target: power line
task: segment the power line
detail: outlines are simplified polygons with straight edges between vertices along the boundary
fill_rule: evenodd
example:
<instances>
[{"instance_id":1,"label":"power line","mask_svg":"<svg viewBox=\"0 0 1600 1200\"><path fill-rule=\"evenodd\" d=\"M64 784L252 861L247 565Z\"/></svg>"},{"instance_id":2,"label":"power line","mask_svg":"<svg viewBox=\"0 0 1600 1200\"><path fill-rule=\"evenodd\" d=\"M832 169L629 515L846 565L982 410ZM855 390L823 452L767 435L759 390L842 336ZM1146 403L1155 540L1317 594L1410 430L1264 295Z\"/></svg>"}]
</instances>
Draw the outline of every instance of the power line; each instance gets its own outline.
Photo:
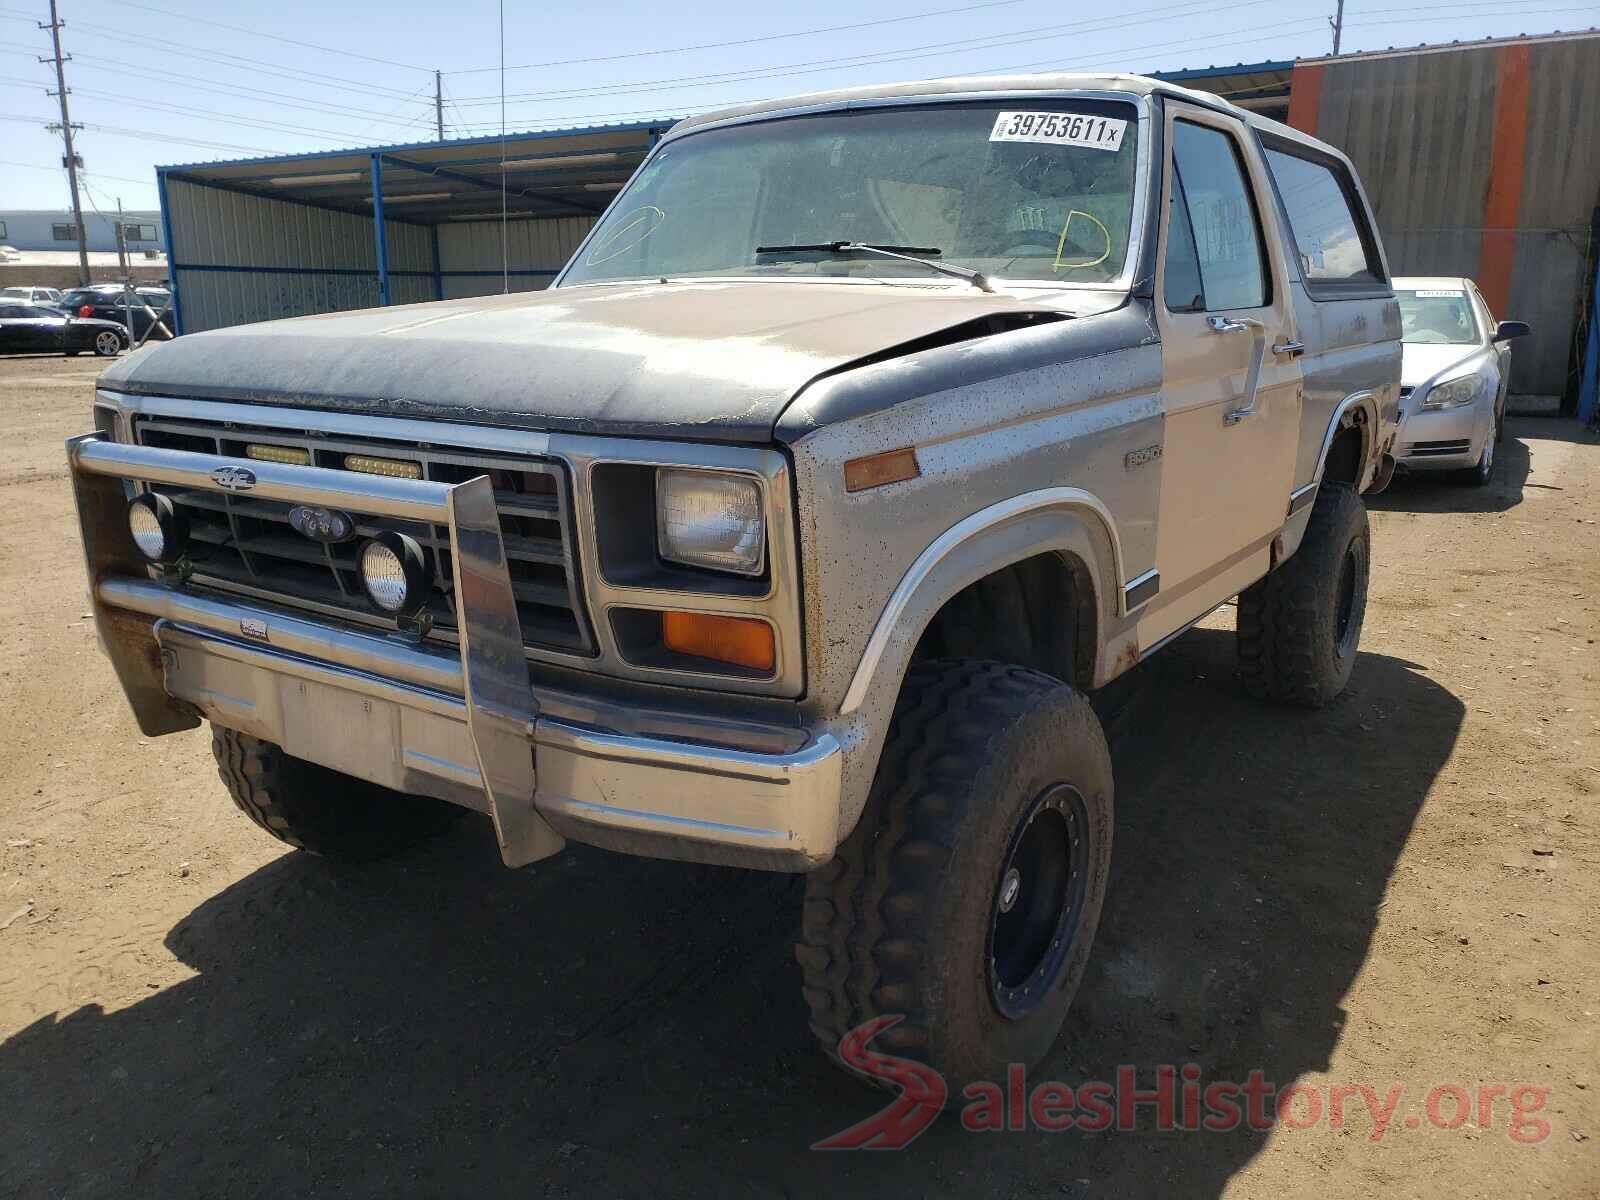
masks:
<instances>
[{"instance_id":1,"label":"power line","mask_svg":"<svg viewBox=\"0 0 1600 1200\"><path fill-rule=\"evenodd\" d=\"M1245 0L1219 8L1213 4L1184 0L1180 3L1153 10L1146 16L1133 21L1118 17L1097 17L1086 20L1013 31L977 38L925 44L867 54L788 63L772 67L656 79L621 85L604 85L508 95L505 99L518 101L581 98L664 90L715 82L738 82L810 73L835 67L873 65L991 49L1059 38L1071 33L1099 32L1164 21L1176 16L1233 11L1277 2L1277 0ZM500 97L480 96L463 98L456 103L464 107L498 103Z\"/></svg>"},{"instance_id":2,"label":"power line","mask_svg":"<svg viewBox=\"0 0 1600 1200\"><path fill-rule=\"evenodd\" d=\"M506 70L511 71L617 61L662 55L741 46L906 22L1017 4L1024 0L989 0L989 2L854 23L725 41L637 51L607 55L583 57L507 66ZM496 71L496 66L445 71L450 75L480 74Z\"/></svg>"},{"instance_id":3,"label":"power line","mask_svg":"<svg viewBox=\"0 0 1600 1200\"><path fill-rule=\"evenodd\" d=\"M139 140L234 151L241 151L262 155L272 155L284 152L277 150L254 146L178 137L150 131L93 123L80 123L82 128L91 131ZM43 118L8 114L0 114L0 121L10 121L45 126Z\"/></svg>"},{"instance_id":4,"label":"power line","mask_svg":"<svg viewBox=\"0 0 1600 1200\"><path fill-rule=\"evenodd\" d=\"M433 70L416 65L364 54L318 43L309 42L212 20L128 0L115 0L115 7L119 10L131 8L177 18L187 23L208 26L331 54L340 55L377 64L412 70Z\"/></svg>"},{"instance_id":5,"label":"power line","mask_svg":"<svg viewBox=\"0 0 1600 1200\"><path fill-rule=\"evenodd\" d=\"M1036 68L1063 68L1102 63L1111 58L1173 47L1200 48L1216 45L1247 45L1276 40L1287 32L1295 32L1320 25L1322 20L1319 16L1278 26L1274 33L1253 39L1239 40L1236 35L1243 30L1229 31L1198 40L1189 38L1167 43L1143 43L1137 46L1106 50L1066 59L1055 58L1024 63L978 68L973 74L999 74ZM561 122L574 124L597 123L605 119L641 115L652 116L663 115L653 110L634 110L629 112L605 112L558 118ZM760 97L746 97L721 100L715 103L693 106L693 111L702 112L749 102ZM483 123L479 123L472 128L482 127Z\"/></svg>"},{"instance_id":6,"label":"power line","mask_svg":"<svg viewBox=\"0 0 1600 1200\"><path fill-rule=\"evenodd\" d=\"M392 113L324 101L308 104L289 99L284 92L250 87L242 84L192 76L176 79L168 73L151 69L148 64L96 55L78 53L73 56L74 61L115 66L140 79L160 83L164 87L256 96L273 101L281 106L373 119L387 119ZM6 49L0 43L0 54L34 57L30 52Z\"/></svg>"},{"instance_id":7,"label":"power line","mask_svg":"<svg viewBox=\"0 0 1600 1200\"><path fill-rule=\"evenodd\" d=\"M110 180L155 188L155 184L152 180L112 175L96 171L85 170L79 174L100 180ZM55 173L63 169L52 165L42 165L11 160L0 160L0 165L24 169L30 169Z\"/></svg>"},{"instance_id":8,"label":"power line","mask_svg":"<svg viewBox=\"0 0 1600 1200\"><path fill-rule=\"evenodd\" d=\"M256 71L317 86L384 95L391 98L404 98L405 90L376 84L353 84L346 77L311 71L148 35L124 31L110 33L85 28L78 30L79 35L100 38L120 43L131 42L141 46L149 46L164 52L180 52L185 58L216 62L238 69L240 63Z\"/></svg>"}]
</instances>

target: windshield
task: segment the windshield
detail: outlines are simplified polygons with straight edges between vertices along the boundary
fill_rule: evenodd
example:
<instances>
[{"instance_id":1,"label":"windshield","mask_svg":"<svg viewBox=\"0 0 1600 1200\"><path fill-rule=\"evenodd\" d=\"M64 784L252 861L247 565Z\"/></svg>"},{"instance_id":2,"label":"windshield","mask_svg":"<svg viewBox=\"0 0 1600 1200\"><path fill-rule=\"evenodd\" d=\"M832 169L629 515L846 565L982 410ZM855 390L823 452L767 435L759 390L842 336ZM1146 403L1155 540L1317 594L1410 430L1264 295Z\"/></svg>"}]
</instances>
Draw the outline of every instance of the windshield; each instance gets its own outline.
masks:
<instances>
[{"instance_id":1,"label":"windshield","mask_svg":"<svg viewBox=\"0 0 1600 1200\"><path fill-rule=\"evenodd\" d=\"M667 144L647 163L611 208L563 279L564 284L669 276L940 278L923 265L830 246L844 241L881 246L1006 278L1048 281L1058 285L1104 284L1120 277L1126 259L1135 182L1136 110L1131 102L1031 99L1002 102L860 109L717 128Z\"/></svg>"},{"instance_id":2,"label":"windshield","mask_svg":"<svg viewBox=\"0 0 1600 1200\"><path fill-rule=\"evenodd\" d=\"M1481 339L1470 299L1463 289L1439 288L1434 289L1396 290L1402 321L1402 342L1422 344L1475 344Z\"/></svg>"}]
</instances>

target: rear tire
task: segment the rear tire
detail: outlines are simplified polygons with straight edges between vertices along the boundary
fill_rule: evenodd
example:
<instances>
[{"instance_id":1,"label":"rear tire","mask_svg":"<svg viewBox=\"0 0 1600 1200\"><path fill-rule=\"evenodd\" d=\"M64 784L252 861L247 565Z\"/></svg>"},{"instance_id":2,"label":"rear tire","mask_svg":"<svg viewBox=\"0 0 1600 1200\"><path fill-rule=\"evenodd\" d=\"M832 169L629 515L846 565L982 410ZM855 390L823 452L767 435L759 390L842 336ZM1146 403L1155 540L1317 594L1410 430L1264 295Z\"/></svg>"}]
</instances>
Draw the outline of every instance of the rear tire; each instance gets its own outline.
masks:
<instances>
[{"instance_id":1,"label":"rear tire","mask_svg":"<svg viewBox=\"0 0 1600 1200\"><path fill-rule=\"evenodd\" d=\"M1324 482L1320 487L1300 548L1283 564L1239 596L1237 607L1237 649L1240 674L1246 690L1257 698L1317 709L1331 702L1346 687L1356 659L1367 594L1370 557L1370 533L1364 504L1351 485Z\"/></svg>"},{"instance_id":2,"label":"rear tire","mask_svg":"<svg viewBox=\"0 0 1600 1200\"><path fill-rule=\"evenodd\" d=\"M1041 673L979 660L927 660L908 671L866 809L833 861L808 877L799 957L813 1032L836 1063L844 1035L877 1016L903 1018L876 1037L876 1047L933 1066L948 1082L947 1103L959 1103L962 1086L977 1079L1004 1079L1007 1063L1037 1064L1053 1047L1085 969L1106 890L1112 838L1112 770L1103 732L1086 698L1072 687Z\"/></svg>"},{"instance_id":3,"label":"rear tire","mask_svg":"<svg viewBox=\"0 0 1600 1200\"><path fill-rule=\"evenodd\" d=\"M371 861L397 853L448 828L463 810L434 798L399 793L288 755L278 745L214 724L212 746L220 775L237 807L256 824L283 843L320 855L347 861Z\"/></svg>"}]
</instances>

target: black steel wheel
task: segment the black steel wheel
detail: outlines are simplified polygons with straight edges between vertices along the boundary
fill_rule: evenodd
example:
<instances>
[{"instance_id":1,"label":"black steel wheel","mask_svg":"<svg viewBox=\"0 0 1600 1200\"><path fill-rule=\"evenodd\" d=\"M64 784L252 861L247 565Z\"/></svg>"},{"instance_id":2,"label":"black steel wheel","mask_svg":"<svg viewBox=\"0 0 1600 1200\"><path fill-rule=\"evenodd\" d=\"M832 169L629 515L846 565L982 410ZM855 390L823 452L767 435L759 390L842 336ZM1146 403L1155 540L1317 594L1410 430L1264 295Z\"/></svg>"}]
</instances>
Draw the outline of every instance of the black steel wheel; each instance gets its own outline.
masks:
<instances>
[{"instance_id":1,"label":"black steel wheel","mask_svg":"<svg viewBox=\"0 0 1600 1200\"><path fill-rule=\"evenodd\" d=\"M1089 875L1089 820L1082 795L1070 783L1055 783L1037 797L1013 840L996 890L991 917L986 970L997 1010L1010 1020L1025 1017L1043 1002L1062 964L1072 954L1075 917L1083 902Z\"/></svg>"}]
</instances>

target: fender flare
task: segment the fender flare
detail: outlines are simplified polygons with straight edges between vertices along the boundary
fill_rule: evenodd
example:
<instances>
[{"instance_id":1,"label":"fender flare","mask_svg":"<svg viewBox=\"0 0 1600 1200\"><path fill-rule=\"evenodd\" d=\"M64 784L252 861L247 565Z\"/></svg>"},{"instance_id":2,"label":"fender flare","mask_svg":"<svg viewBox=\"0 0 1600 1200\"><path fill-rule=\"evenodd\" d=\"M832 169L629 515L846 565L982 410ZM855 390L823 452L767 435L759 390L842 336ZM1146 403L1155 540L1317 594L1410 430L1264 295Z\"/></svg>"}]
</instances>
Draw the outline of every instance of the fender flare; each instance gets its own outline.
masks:
<instances>
[{"instance_id":1,"label":"fender flare","mask_svg":"<svg viewBox=\"0 0 1600 1200\"><path fill-rule=\"evenodd\" d=\"M973 513L941 534L910 565L885 604L867 642L838 712L847 717L863 707L885 664L907 658L927 624L947 600L963 588L994 571L1051 550L1079 559L1089 574L1100 630L1108 619L1127 614L1122 553L1114 518L1100 498L1080 488L1052 487L1021 494Z\"/></svg>"},{"instance_id":2,"label":"fender flare","mask_svg":"<svg viewBox=\"0 0 1600 1200\"><path fill-rule=\"evenodd\" d=\"M1331 416L1324 434L1311 480L1291 494L1291 514L1310 502L1322 481L1327 459L1334 441L1347 416L1358 409L1365 414L1361 471L1358 476L1358 485L1367 474L1378 445L1379 415L1376 392L1371 389L1362 389L1347 395L1337 406Z\"/></svg>"}]
</instances>

